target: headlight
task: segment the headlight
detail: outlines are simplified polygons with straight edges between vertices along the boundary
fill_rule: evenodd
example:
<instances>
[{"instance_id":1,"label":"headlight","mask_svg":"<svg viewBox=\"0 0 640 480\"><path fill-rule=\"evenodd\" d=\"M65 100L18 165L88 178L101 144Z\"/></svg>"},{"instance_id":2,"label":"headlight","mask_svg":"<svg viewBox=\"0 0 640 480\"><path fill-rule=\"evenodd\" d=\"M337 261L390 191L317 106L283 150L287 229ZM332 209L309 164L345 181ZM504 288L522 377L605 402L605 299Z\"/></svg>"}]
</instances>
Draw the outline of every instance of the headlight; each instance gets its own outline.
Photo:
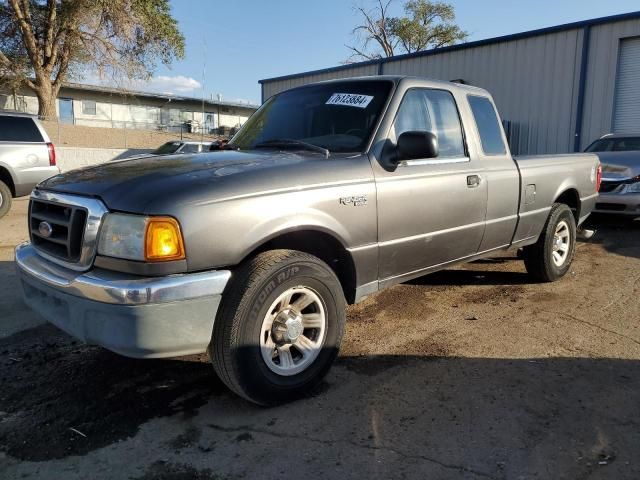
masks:
<instances>
[{"instance_id":1,"label":"headlight","mask_svg":"<svg viewBox=\"0 0 640 480\"><path fill-rule=\"evenodd\" d=\"M627 185L624 193L634 194L639 193L640 193L640 181L638 182Z\"/></svg>"},{"instance_id":2,"label":"headlight","mask_svg":"<svg viewBox=\"0 0 640 480\"><path fill-rule=\"evenodd\" d=\"M178 222L170 217L149 217L125 214L112 213L106 215L101 228L98 246L98 254L106 256L131 260L152 262L185 259L185 251L182 236Z\"/></svg>"}]
</instances>

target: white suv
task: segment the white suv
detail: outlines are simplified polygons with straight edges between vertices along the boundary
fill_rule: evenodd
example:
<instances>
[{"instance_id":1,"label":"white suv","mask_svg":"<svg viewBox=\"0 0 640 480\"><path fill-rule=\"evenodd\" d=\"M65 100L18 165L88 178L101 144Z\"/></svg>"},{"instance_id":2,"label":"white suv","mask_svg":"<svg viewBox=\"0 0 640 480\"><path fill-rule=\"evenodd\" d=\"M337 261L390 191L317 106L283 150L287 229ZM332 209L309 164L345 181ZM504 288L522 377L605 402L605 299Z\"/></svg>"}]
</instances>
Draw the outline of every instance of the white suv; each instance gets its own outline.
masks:
<instances>
[{"instance_id":1,"label":"white suv","mask_svg":"<svg viewBox=\"0 0 640 480\"><path fill-rule=\"evenodd\" d=\"M25 114L0 112L0 218L4 216L10 209L13 197L28 195L37 183L59 173L59 169L56 165L55 149L46 132L37 119L33 116Z\"/></svg>"}]
</instances>

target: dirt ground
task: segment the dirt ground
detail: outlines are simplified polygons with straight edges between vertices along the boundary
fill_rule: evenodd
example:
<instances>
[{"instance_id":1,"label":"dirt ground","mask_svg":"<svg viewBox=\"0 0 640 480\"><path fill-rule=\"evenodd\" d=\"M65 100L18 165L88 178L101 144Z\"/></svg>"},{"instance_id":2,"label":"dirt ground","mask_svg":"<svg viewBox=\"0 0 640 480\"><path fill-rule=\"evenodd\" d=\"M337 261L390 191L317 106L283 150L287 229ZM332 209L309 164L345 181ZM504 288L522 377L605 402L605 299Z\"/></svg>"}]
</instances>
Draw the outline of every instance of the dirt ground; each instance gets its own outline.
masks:
<instances>
[{"instance_id":1,"label":"dirt ground","mask_svg":"<svg viewBox=\"0 0 640 480\"><path fill-rule=\"evenodd\" d=\"M45 323L22 304L13 270L13 246L26 237L26 201L18 200L12 213L0 223L0 478L189 480L198 479L275 478L566 479L640 479L640 222L598 222L598 234L588 243L580 243L571 273L555 284L531 284L519 260L509 255L441 272L385 291L349 309L349 322L340 358L320 388L301 401L271 409L259 408L235 397L215 378L206 356L166 360L130 360L99 348L83 345Z\"/></svg>"}]
</instances>

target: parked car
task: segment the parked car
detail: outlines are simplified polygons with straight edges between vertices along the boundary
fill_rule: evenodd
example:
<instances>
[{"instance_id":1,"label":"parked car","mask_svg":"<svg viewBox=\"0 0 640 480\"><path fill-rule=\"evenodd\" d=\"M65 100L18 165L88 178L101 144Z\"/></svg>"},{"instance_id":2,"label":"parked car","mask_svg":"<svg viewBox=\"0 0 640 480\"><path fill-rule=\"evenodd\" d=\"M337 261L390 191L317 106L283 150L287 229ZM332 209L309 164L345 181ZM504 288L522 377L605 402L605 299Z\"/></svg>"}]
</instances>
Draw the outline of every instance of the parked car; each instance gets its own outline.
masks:
<instances>
[{"instance_id":1,"label":"parked car","mask_svg":"<svg viewBox=\"0 0 640 480\"><path fill-rule=\"evenodd\" d=\"M15 250L26 303L69 334L127 356L146 358L172 357L208 351L217 374L233 391L254 402L267 405L286 401L308 392L328 371L337 354L344 331L346 303L354 303L382 289L457 264L520 248L532 280L556 281L568 272L575 252L576 229L590 214L597 198L600 160L591 154L512 158L491 95L480 88L415 78L381 76L319 83L293 89L269 98L232 139L226 150L198 155L174 156L100 165L63 174L41 184L32 195L29 223L32 239Z\"/></svg>"},{"instance_id":2,"label":"parked car","mask_svg":"<svg viewBox=\"0 0 640 480\"><path fill-rule=\"evenodd\" d=\"M56 165L56 158L55 149L46 132L36 117L30 115L15 113L0 112L0 218L7 214L11 208L12 198L28 195L37 183L61 172Z\"/></svg>"},{"instance_id":3,"label":"parked car","mask_svg":"<svg viewBox=\"0 0 640 480\"><path fill-rule=\"evenodd\" d=\"M599 199L595 208L595 212L600 213L623 215L631 217L640 217L640 134L608 134L593 142L585 151L597 154L602 162L603 176Z\"/></svg>"},{"instance_id":4,"label":"parked car","mask_svg":"<svg viewBox=\"0 0 640 480\"><path fill-rule=\"evenodd\" d=\"M211 142L182 141L170 141L172 142L167 142L149 154L152 155L159 155L197 153L210 150L209 149Z\"/></svg>"}]
</instances>

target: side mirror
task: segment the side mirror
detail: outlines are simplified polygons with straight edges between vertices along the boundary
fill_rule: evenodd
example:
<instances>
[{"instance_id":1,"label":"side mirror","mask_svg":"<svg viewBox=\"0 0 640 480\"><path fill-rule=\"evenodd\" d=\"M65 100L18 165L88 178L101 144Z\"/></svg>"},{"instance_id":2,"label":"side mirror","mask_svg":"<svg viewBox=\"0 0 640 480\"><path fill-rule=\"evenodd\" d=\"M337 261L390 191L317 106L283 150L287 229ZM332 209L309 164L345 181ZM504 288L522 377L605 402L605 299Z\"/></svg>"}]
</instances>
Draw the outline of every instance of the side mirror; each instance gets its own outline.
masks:
<instances>
[{"instance_id":1,"label":"side mirror","mask_svg":"<svg viewBox=\"0 0 640 480\"><path fill-rule=\"evenodd\" d=\"M401 134L397 141L397 161L416 159L421 159L436 158L439 153L437 136L430 132L424 131L408 131Z\"/></svg>"}]
</instances>

